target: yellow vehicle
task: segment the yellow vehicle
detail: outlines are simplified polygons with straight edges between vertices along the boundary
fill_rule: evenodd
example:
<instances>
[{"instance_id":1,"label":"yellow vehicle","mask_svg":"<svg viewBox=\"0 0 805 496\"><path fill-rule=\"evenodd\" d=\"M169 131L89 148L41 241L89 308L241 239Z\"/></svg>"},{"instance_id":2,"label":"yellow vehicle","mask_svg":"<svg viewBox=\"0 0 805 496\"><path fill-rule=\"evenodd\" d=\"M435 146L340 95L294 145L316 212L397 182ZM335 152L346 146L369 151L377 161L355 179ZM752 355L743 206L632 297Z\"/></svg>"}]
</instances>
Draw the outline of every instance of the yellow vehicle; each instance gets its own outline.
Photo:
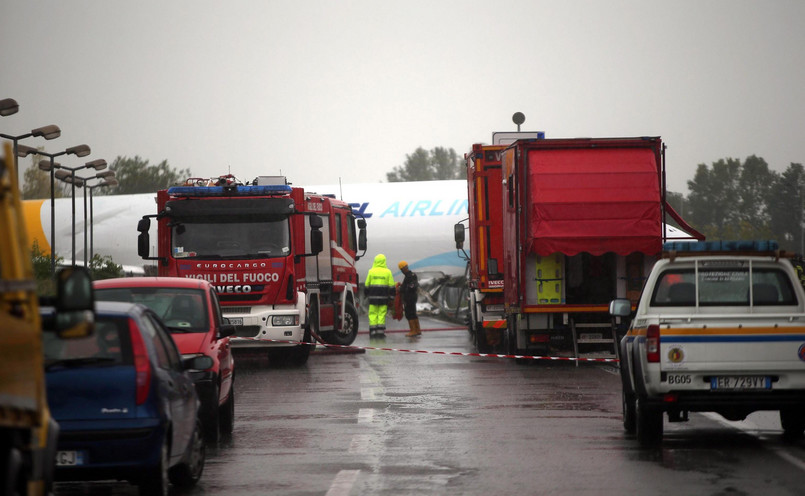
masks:
<instances>
[{"instance_id":1,"label":"yellow vehicle","mask_svg":"<svg viewBox=\"0 0 805 496\"><path fill-rule=\"evenodd\" d=\"M37 295L26 232L24 228L19 189L10 145L6 142L3 148L5 160L0 159L0 495L42 495L50 492L53 478L58 427L49 414L46 395L42 348L42 332ZM53 303L57 310L56 332L63 338L84 336L92 331L92 292L90 275L85 269L76 267L60 271L57 278L57 294Z\"/></svg>"}]
</instances>

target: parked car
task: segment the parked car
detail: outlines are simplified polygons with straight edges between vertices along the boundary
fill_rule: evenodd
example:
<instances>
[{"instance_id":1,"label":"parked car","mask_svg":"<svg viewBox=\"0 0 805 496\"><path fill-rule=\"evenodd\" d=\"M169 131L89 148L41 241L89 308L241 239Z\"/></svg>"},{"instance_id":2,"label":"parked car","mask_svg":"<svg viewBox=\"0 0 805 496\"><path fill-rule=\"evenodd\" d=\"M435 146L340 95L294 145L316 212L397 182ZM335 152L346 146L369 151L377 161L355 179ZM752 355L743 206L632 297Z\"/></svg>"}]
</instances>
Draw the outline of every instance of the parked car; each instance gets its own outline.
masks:
<instances>
[{"instance_id":1,"label":"parked car","mask_svg":"<svg viewBox=\"0 0 805 496\"><path fill-rule=\"evenodd\" d=\"M201 402L201 417L206 441L213 444L218 443L221 433L231 434L234 424L235 397L234 392L234 361L229 338L235 331L234 326L225 323L215 290L209 282L196 279L172 277L142 277L100 280L93 283L97 300L118 301L140 303L150 308L163 320L183 357L206 355L214 362L209 369L192 373Z\"/></svg>"},{"instance_id":2,"label":"parked car","mask_svg":"<svg viewBox=\"0 0 805 496\"><path fill-rule=\"evenodd\" d=\"M52 416L60 425L56 464L56 480L127 480L140 486L141 494L166 495L169 482L179 487L192 487L201 477L205 460L205 447L198 418L199 400L188 371L209 368L211 359L203 355L182 359L167 330L154 312L142 305L126 303L96 302L95 332L90 336L63 341L53 332L44 332L43 345L48 403ZM45 307L41 311L44 330L50 329L57 315L53 308Z\"/></svg>"}]
</instances>

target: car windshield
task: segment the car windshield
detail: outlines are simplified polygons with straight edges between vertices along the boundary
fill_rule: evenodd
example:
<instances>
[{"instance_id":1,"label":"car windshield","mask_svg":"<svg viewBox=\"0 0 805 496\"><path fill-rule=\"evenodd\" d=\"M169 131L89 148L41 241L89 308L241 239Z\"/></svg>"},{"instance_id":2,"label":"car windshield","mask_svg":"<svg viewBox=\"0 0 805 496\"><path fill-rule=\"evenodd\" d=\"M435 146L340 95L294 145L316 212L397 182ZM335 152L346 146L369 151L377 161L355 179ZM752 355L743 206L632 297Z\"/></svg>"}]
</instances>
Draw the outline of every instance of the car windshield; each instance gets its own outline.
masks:
<instances>
[{"instance_id":1,"label":"car windshield","mask_svg":"<svg viewBox=\"0 0 805 496\"><path fill-rule=\"evenodd\" d=\"M289 224L287 217L276 220L255 222L211 223L184 222L173 225L172 253L175 258L218 259L248 259L278 257L285 257L290 253Z\"/></svg>"},{"instance_id":2,"label":"car windshield","mask_svg":"<svg viewBox=\"0 0 805 496\"><path fill-rule=\"evenodd\" d=\"M757 268L750 271L748 266L724 265L712 264L708 265L703 263L698 268L698 282L694 269L677 269L665 271L655 286L651 304L655 306L695 306L697 297L699 306L748 306L751 293L754 306L791 305L796 304L796 297L787 275L782 271L777 269Z\"/></svg>"},{"instance_id":3,"label":"car windshield","mask_svg":"<svg viewBox=\"0 0 805 496\"><path fill-rule=\"evenodd\" d=\"M128 329L129 321L128 317L115 317L99 315L95 323L93 333L86 337L67 339L61 339L56 332L43 332L43 348L46 368L64 367L71 368L87 366L110 366L131 363L131 350Z\"/></svg>"},{"instance_id":4,"label":"car windshield","mask_svg":"<svg viewBox=\"0 0 805 496\"><path fill-rule=\"evenodd\" d=\"M127 302L143 304L155 312L172 332L205 332L209 329L208 310L204 291L196 289L182 288L142 287L128 287L126 288L97 288L95 292L97 300Z\"/></svg>"}]
</instances>

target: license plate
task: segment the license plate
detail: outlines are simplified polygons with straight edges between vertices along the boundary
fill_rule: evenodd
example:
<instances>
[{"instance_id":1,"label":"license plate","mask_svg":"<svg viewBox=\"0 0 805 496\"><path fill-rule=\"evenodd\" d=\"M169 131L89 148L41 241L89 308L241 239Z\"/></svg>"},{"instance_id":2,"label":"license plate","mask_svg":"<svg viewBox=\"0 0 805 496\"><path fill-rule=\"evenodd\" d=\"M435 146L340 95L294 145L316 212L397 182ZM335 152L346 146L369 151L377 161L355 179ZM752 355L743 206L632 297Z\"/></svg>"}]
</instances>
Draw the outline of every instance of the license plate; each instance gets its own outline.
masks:
<instances>
[{"instance_id":1,"label":"license plate","mask_svg":"<svg viewBox=\"0 0 805 496\"><path fill-rule=\"evenodd\" d=\"M234 317L226 317L229 323L229 324L233 325L242 326L243 324L243 318L241 317L236 318Z\"/></svg>"},{"instance_id":2,"label":"license plate","mask_svg":"<svg viewBox=\"0 0 805 496\"><path fill-rule=\"evenodd\" d=\"M771 389L771 378L767 376L718 376L711 378L711 389L716 390L748 390Z\"/></svg>"},{"instance_id":3,"label":"license plate","mask_svg":"<svg viewBox=\"0 0 805 496\"><path fill-rule=\"evenodd\" d=\"M77 466L84 465L86 462L85 453L81 451L58 451L56 455L56 466Z\"/></svg>"}]
</instances>

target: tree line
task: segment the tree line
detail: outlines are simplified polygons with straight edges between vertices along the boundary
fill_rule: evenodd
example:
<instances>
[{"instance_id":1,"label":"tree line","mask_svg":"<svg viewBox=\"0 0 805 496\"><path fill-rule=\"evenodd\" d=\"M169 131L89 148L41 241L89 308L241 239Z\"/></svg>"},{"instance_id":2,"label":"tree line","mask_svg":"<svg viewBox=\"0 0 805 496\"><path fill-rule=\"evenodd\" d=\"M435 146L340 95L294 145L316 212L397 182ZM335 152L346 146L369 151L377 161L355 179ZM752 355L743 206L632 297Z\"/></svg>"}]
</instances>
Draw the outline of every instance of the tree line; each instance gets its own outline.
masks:
<instances>
[{"instance_id":1,"label":"tree line","mask_svg":"<svg viewBox=\"0 0 805 496\"><path fill-rule=\"evenodd\" d=\"M783 250L803 253L803 208L805 204L805 171L802 164L792 163L781 173L771 170L764 159L753 155L743 161L732 158L718 160L710 165L699 164L693 179L686 181L690 193L686 196L676 193L669 194L669 202L691 225L712 240L729 239L775 239Z\"/></svg>"}]
</instances>

